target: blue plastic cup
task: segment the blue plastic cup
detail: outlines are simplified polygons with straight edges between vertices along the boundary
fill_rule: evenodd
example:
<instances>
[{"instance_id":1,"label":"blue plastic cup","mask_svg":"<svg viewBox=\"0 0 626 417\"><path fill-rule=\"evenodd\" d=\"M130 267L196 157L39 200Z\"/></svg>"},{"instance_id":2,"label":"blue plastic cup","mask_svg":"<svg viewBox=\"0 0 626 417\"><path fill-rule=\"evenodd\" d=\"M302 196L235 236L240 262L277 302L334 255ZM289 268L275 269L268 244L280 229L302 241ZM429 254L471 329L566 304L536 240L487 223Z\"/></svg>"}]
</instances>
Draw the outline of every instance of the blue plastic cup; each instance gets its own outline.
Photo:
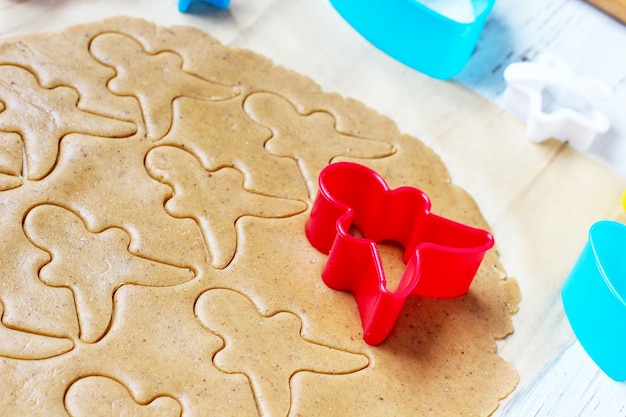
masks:
<instances>
[{"instance_id":1,"label":"blue plastic cup","mask_svg":"<svg viewBox=\"0 0 626 417\"><path fill-rule=\"evenodd\" d=\"M333 6L349 24L371 43L395 59L434 78L448 79L456 75L466 64L472 55L487 17L494 5L495 0L470 0L474 13L474 19L467 21L458 21L439 13L417 0L329 0Z\"/></svg>"},{"instance_id":2,"label":"blue plastic cup","mask_svg":"<svg viewBox=\"0 0 626 417\"><path fill-rule=\"evenodd\" d=\"M587 353L608 376L617 381L626 381L626 226L618 222L605 220L596 223L590 228L588 240L570 274L562 287L562 297L565 311L573 331Z\"/></svg>"},{"instance_id":3,"label":"blue plastic cup","mask_svg":"<svg viewBox=\"0 0 626 417\"><path fill-rule=\"evenodd\" d=\"M179 0L178 5L178 10L181 12L187 12L191 5L195 1L208 3L218 8L223 9L228 9L230 2L230 0Z\"/></svg>"}]
</instances>

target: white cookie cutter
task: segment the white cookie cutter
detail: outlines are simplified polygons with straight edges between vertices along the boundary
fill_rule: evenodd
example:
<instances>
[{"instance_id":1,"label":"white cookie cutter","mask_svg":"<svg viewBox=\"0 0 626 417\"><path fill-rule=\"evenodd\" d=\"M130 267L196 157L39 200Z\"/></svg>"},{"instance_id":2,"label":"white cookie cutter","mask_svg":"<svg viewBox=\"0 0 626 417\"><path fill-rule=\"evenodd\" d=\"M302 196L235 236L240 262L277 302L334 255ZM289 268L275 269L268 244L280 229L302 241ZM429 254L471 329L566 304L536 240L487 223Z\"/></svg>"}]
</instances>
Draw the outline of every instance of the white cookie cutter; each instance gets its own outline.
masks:
<instances>
[{"instance_id":1,"label":"white cookie cutter","mask_svg":"<svg viewBox=\"0 0 626 417\"><path fill-rule=\"evenodd\" d=\"M608 99L612 92L610 87L599 81L575 75L559 57L543 54L532 62L520 62L509 65L503 73L507 86L504 96L504 104L519 117L526 120L527 126L526 135L531 142L541 142L550 138L566 141L576 148L581 149L587 148L598 134L606 133L610 127L610 120L599 109Z\"/></svg>"}]
</instances>

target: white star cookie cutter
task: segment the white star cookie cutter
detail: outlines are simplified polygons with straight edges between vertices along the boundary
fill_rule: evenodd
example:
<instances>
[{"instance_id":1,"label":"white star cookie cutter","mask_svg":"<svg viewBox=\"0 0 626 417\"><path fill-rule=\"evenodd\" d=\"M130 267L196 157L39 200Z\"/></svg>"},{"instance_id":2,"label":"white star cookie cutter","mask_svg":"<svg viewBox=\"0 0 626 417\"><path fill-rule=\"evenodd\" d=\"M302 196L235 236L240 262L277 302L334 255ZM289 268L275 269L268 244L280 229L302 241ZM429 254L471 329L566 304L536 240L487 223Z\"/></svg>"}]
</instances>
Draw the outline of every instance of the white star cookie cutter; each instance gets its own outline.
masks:
<instances>
[{"instance_id":1,"label":"white star cookie cutter","mask_svg":"<svg viewBox=\"0 0 626 417\"><path fill-rule=\"evenodd\" d=\"M610 120L600 109L610 96L612 92L609 86L597 80L577 76L568 67L562 59L545 53L532 62L520 62L509 65L503 73L507 86L503 99L506 107L519 117L526 120L527 125L526 134L528 139L533 142L540 142L552 138L568 142L575 148L584 149L589 146L597 135L607 132L610 127Z\"/></svg>"}]
</instances>

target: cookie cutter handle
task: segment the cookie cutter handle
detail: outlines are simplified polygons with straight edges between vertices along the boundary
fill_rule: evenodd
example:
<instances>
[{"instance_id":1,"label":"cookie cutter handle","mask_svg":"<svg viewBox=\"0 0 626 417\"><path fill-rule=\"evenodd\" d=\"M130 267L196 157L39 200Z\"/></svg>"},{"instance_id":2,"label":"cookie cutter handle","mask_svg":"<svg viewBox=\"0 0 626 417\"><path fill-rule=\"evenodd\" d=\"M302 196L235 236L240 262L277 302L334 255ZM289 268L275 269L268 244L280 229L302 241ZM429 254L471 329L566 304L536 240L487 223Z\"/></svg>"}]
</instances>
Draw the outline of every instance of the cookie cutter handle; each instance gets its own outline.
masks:
<instances>
[{"instance_id":1,"label":"cookie cutter handle","mask_svg":"<svg viewBox=\"0 0 626 417\"><path fill-rule=\"evenodd\" d=\"M381 281L380 277L384 277L384 272L376 246L372 240L355 238L351 236L346 236L342 230L334 240L325 266L322 273L322 279L327 286L338 291L349 291L354 295L358 308L363 330L363 338L366 343L374 346L380 344L389 334L393 328L407 297L411 293L419 278L415 265L416 257L412 258L410 263L413 267L406 267L396 290L391 292L386 289L386 281ZM349 215L339 220L346 226L352 220Z\"/></svg>"},{"instance_id":2,"label":"cookie cutter handle","mask_svg":"<svg viewBox=\"0 0 626 417\"><path fill-rule=\"evenodd\" d=\"M409 250L419 257L420 279L412 294L437 298L451 298L466 294L486 253L494 244L493 236L484 230L471 227L434 214L429 212L429 219L417 231Z\"/></svg>"}]
</instances>

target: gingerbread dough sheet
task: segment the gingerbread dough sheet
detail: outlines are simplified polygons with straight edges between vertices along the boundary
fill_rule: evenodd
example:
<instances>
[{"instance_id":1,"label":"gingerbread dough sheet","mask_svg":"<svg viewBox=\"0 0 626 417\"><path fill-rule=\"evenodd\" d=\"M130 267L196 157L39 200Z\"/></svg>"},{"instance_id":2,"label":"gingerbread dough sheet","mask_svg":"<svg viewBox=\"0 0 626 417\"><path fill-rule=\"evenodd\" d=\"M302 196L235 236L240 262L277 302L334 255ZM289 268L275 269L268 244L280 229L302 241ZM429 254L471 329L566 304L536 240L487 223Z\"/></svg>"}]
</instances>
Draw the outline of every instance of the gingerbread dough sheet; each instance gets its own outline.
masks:
<instances>
[{"instance_id":1,"label":"gingerbread dough sheet","mask_svg":"<svg viewBox=\"0 0 626 417\"><path fill-rule=\"evenodd\" d=\"M400 134L394 123L355 101L321 91L312 80L281 67L252 52L225 47L206 34L187 27L160 28L142 20L116 18L47 34L35 34L0 42L0 220L2 260L0 264L0 410L11 416L295 416L411 416L490 415L517 384L517 372L496 354L495 341L513 332L510 316L518 309L519 293L516 281L506 276L494 249L488 252L467 296L444 300L410 297L394 330L386 341L376 348L363 343L358 311L352 295L328 289L320 278L325 259L307 240L303 228L317 190L317 176L323 167L335 161L353 161L372 167L394 187L410 184L428 193L435 213L477 227L488 228L471 196L451 183L443 161L417 139ZM380 245L390 283L405 268L396 249Z\"/></svg>"}]
</instances>

